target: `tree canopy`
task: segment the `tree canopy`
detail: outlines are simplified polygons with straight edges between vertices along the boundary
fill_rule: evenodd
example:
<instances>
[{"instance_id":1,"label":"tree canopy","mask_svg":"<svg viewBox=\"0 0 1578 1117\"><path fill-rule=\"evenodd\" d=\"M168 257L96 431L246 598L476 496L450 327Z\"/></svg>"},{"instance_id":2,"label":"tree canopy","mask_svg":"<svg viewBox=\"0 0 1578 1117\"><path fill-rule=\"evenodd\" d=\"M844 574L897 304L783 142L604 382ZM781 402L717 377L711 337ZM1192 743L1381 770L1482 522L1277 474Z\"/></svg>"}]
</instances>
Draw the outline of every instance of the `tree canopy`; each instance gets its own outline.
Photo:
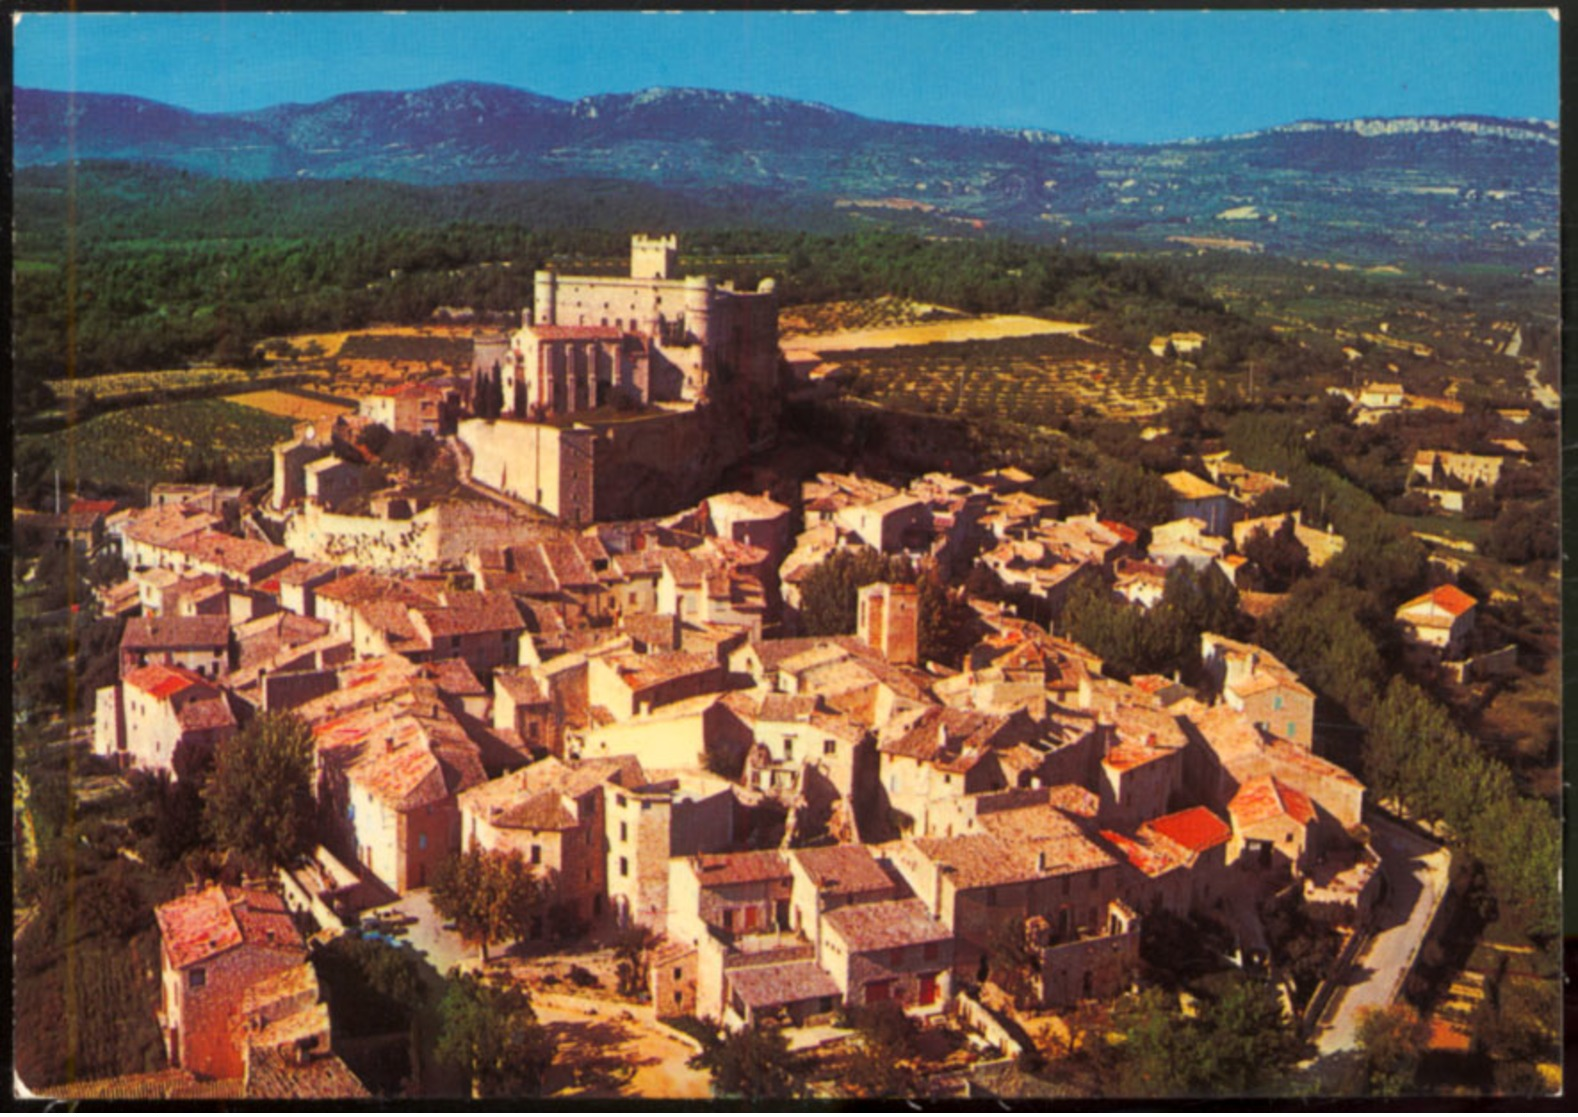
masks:
<instances>
[{"instance_id":1,"label":"tree canopy","mask_svg":"<svg viewBox=\"0 0 1578 1117\"><path fill-rule=\"evenodd\" d=\"M218 846L254 861L278 867L292 864L310 849L314 843L313 745L310 727L298 717L287 712L266 712L218 747L213 771L205 790L205 823Z\"/></svg>"},{"instance_id":2,"label":"tree canopy","mask_svg":"<svg viewBox=\"0 0 1578 1117\"><path fill-rule=\"evenodd\" d=\"M474 846L443 861L434 876L430 891L434 908L446 919L454 922L465 940L480 942L483 960L491 943L512 941L529 935L533 919L542 915L548 905L546 885L518 851L487 851Z\"/></svg>"},{"instance_id":3,"label":"tree canopy","mask_svg":"<svg viewBox=\"0 0 1578 1117\"><path fill-rule=\"evenodd\" d=\"M488 983L471 974L452 972L447 991L439 1007L441 1026L437 1057L444 1062L460 1068L469 1076L473 1098L505 1098L538 1095L555 1053L551 1035L539 1024L528 993L517 985L501 986Z\"/></svg>"},{"instance_id":4,"label":"tree canopy","mask_svg":"<svg viewBox=\"0 0 1578 1117\"><path fill-rule=\"evenodd\" d=\"M759 1022L731 1032L706 1044L704 1050L690 1059L691 1065L708 1070L714 1077L714 1093L721 1097L742 1099L748 1102L767 1101L799 1097L803 1089L798 1059L790 1053L787 1039L779 1028Z\"/></svg>"}]
</instances>

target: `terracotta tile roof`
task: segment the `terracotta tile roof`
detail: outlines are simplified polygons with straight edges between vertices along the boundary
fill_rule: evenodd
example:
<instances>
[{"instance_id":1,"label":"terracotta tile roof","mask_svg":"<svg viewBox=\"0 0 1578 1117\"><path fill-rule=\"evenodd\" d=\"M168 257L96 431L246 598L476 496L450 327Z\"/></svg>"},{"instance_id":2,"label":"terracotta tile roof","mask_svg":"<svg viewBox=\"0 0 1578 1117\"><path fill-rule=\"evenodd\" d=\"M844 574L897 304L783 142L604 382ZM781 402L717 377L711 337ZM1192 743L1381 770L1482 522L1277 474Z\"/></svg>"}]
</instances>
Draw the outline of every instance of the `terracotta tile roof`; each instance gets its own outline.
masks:
<instances>
[{"instance_id":1,"label":"terracotta tile roof","mask_svg":"<svg viewBox=\"0 0 1578 1117\"><path fill-rule=\"evenodd\" d=\"M501 668L494 672L493 678L496 688L501 690L518 705L539 705L549 701L548 695L540 681L537 671L532 667Z\"/></svg>"},{"instance_id":2,"label":"terracotta tile roof","mask_svg":"<svg viewBox=\"0 0 1578 1117\"><path fill-rule=\"evenodd\" d=\"M153 546L168 547L182 538L221 524L223 518L185 505L176 505L139 510L133 513L122 526L121 533L124 539Z\"/></svg>"},{"instance_id":3,"label":"terracotta tile roof","mask_svg":"<svg viewBox=\"0 0 1578 1117\"><path fill-rule=\"evenodd\" d=\"M726 979L732 989L750 1009L763 1009L813 999L840 997L842 992L831 978L811 960L796 960L780 963L735 969L726 972Z\"/></svg>"},{"instance_id":4,"label":"terracotta tile roof","mask_svg":"<svg viewBox=\"0 0 1578 1117\"><path fill-rule=\"evenodd\" d=\"M837 895L884 890L893 887L893 883L865 846L852 844L799 849L792 851L789 856L800 865L818 891Z\"/></svg>"},{"instance_id":5,"label":"terracotta tile roof","mask_svg":"<svg viewBox=\"0 0 1578 1117\"><path fill-rule=\"evenodd\" d=\"M524 328L522 332L532 339L538 341L595 340L617 340L625 336L626 331L616 327L588 325L559 325L535 324Z\"/></svg>"},{"instance_id":6,"label":"terracotta tile roof","mask_svg":"<svg viewBox=\"0 0 1578 1117\"><path fill-rule=\"evenodd\" d=\"M248 1052L248 1070L245 1082L245 1097L263 1099L298 1099L305 1100L372 1097L370 1092L338 1055L331 1053L309 1053L297 1061L278 1048L254 1047Z\"/></svg>"},{"instance_id":7,"label":"terracotta tile roof","mask_svg":"<svg viewBox=\"0 0 1578 1117\"><path fill-rule=\"evenodd\" d=\"M1103 829L1099 832L1101 837L1120 851L1133 867L1148 877L1155 878L1180 868L1180 862L1163 849L1156 848L1136 837L1131 838L1115 831Z\"/></svg>"},{"instance_id":8,"label":"terracotta tile roof","mask_svg":"<svg viewBox=\"0 0 1578 1117\"><path fill-rule=\"evenodd\" d=\"M214 697L188 701L178 712L178 721L183 731L195 732L235 726L236 722L233 713L224 697Z\"/></svg>"},{"instance_id":9,"label":"terracotta tile roof","mask_svg":"<svg viewBox=\"0 0 1578 1117\"><path fill-rule=\"evenodd\" d=\"M1118 521L1103 519L1097 522L1117 536L1120 540L1131 545L1137 543L1139 536L1139 532L1133 528Z\"/></svg>"},{"instance_id":10,"label":"terracotta tile roof","mask_svg":"<svg viewBox=\"0 0 1578 1117\"><path fill-rule=\"evenodd\" d=\"M968 771L981 761L994 746L1009 723L1010 717L944 707L932 707L922 712L902 733L880 742L878 748L881 753L912 758L929 764L943 771L958 772Z\"/></svg>"},{"instance_id":11,"label":"terracotta tile roof","mask_svg":"<svg viewBox=\"0 0 1578 1117\"><path fill-rule=\"evenodd\" d=\"M441 605L410 605L411 610L422 617L434 637L524 631L525 625L509 594L466 591L445 592Z\"/></svg>"},{"instance_id":12,"label":"terracotta tile roof","mask_svg":"<svg viewBox=\"0 0 1578 1117\"><path fill-rule=\"evenodd\" d=\"M1203 805L1151 819L1142 827L1162 836L1191 852L1200 853L1227 842L1231 836L1231 830L1227 823Z\"/></svg>"},{"instance_id":13,"label":"terracotta tile roof","mask_svg":"<svg viewBox=\"0 0 1578 1117\"><path fill-rule=\"evenodd\" d=\"M1042 806L996 812L979 818L986 832L945 838L915 839L914 846L929 859L948 867L957 888L968 889L1015 883L1104 868L1116 864L1116 859L1086 836L1077 823L1052 807Z\"/></svg>"},{"instance_id":14,"label":"terracotta tile roof","mask_svg":"<svg viewBox=\"0 0 1578 1117\"><path fill-rule=\"evenodd\" d=\"M83 1080L38 1088L35 1092L40 1097L77 1101L110 1101L115 1102L181 1100L217 1100L243 1097L243 1082L241 1078L215 1080L203 1079L186 1069L173 1067L156 1071L90 1080Z\"/></svg>"},{"instance_id":15,"label":"terracotta tile roof","mask_svg":"<svg viewBox=\"0 0 1578 1117\"><path fill-rule=\"evenodd\" d=\"M669 681L720 669L718 661L710 656L681 652L664 652L648 655L627 654L610 657L608 663L634 693Z\"/></svg>"},{"instance_id":16,"label":"terracotta tile roof","mask_svg":"<svg viewBox=\"0 0 1578 1117\"><path fill-rule=\"evenodd\" d=\"M211 564L235 575L249 576L259 567L291 555L288 549L260 541L235 537L218 532L205 530L180 540L173 548L193 559Z\"/></svg>"},{"instance_id":17,"label":"terracotta tile roof","mask_svg":"<svg viewBox=\"0 0 1578 1117\"><path fill-rule=\"evenodd\" d=\"M539 546L551 567L555 578L561 587L595 587L599 580L595 571L578 544L575 537L559 538L544 539Z\"/></svg>"},{"instance_id":18,"label":"terracotta tile roof","mask_svg":"<svg viewBox=\"0 0 1578 1117\"><path fill-rule=\"evenodd\" d=\"M1103 766L1118 772L1125 772L1176 755L1176 750L1166 749L1139 743L1120 741L1108 749L1102 760Z\"/></svg>"},{"instance_id":19,"label":"terracotta tile roof","mask_svg":"<svg viewBox=\"0 0 1578 1117\"><path fill-rule=\"evenodd\" d=\"M305 946L282 899L273 892L215 885L157 906L155 912L165 953L174 967L180 970L242 944L304 956Z\"/></svg>"},{"instance_id":20,"label":"terracotta tile roof","mask_svg":"<svg viewBox=\"0 0 1578 1117\"><path fill-rule=\"evenodd\" d=\"M155 649L224 648L229 645L230 625L228 616L183 616L159 617L137 616L127 620L120 646L124 650Z\"/></svg>"},{"instance_id":21,"label":"terracotta tile roof","mask_svg":"<svg viewBox=\"0 0 1578 1117\"><path fill-rule=\"evenodd\" d=\"M1478 601L1454 585L1444 584L1403 604L1398 610L1399 615L1417 610L1439 610L1454 618L1461 616L1478 605Z\"/></svg>"},{"instance_id":22,"label":"terracotta tile roof","mask_svg":"<svg viewBox=\"0 0 1578 1117\"><path fill-rule=\"evenodd\" d=\"M464 659L450 658L429 662L423 666L423 674L432 679L441 692L457 696L485 696L489 693Z\"/></svg>"},{"instance_id":23,"label":"terracotta tile roof","mask_svg":"<svg viewBox=\"0 0 1578 1117\"><path fill-rule=\"evenodd\" d=\"M305 585L309 582L333 574L337 568L333 564L301 560L297 560L276 575L282 585Z\"/></svg>"},{"instance_id":24,"label":"terracotta tile roof","mask_svg":"<svg viewBox=\"0 0 1578 1117\"><path fill-rule=\"evenodd\" d=\"M791 509L764 495L755 495L742 492L726 492L711 495L705 499L710 509L724 509L738 519L768 520L787 515Z\"/></svg>"},{"instance_id":25,"label":"terracotta tile roof","mask_svg":"<svg viewBox=\"0 0 1578 1117\"><path fill-rule=\"evenodd\" d=\"M790 879L790 870L784 856L776 851L752 851L732 854L703 854L690 859L702 888Z\"/></svg>"},{"instance_id":26,"label":"terracotta tile roof","mask_svg":"<svg viewBox=\"0 0 1578 1117\"><path fill-rule=\"evenodd\" d=\"M1315 812L1309 797L1272 776L1261 776L1242 785L1229 804L1228 811L1239 828L1277 817L1286 817L1306 826L1315 820Z\"/></svg>"},{"instance_id":27,"label":"terracotta tile roof","mask_svg":"<svg viewBox=\"0 0 1578 1117\"><path fill-rule=\"evenodd\" d=\"M610 780L627 787L638 785L643 778L640 765L631 755L583 760L572 764L551 756L501 777L469 788L459 796L462 808L503 828L533 830L562 830L575 828L581 821L570 805Z\"/></svg>"},{"instance_id":28,"label":"terracotta tile roof","mask_svg":"<svg viewBox=\"0 0 1578 1117\"><path fill-rule=\"evenodd\" d=\"M1047 789L1047 802L1052 806L1070 815L1086 819L1094 819L1099 811L1099 797L1096 793L1074 784L1063 784Z\"/></svg>"},{"instance_id":29,"label":"terracotta tile roof","mask_svg":"<svg viewBox=\"0 0 1578 1117\"><path fill-rule=\"evenodd\" d=\"M182 667L152 664L135 669L123 678L126 685L135 687L160 700L166 700L191 688L200 688L204 691L212 692L212 687L199 675Z\"/></svg>"},{"instance_id":30,"label":"terracotta tile roof","mask_svg":"<svg viewBox=\"0 0 1578 1117\"><path fill-rule=\"evenodd\" d=\"M868 952L952 939L952 933L932 916L921 900L912 898L867 904L856 904L842 907L823 915L824 923L842 937L852 952Z\"/></svg>"},{"instance_id":31,"label":"terracotta tile roof","mask_svg":"<svg viewBox=\"0 0 1578 1117\"><path fill-rule=\"evenodd\" d=\"M315 590L318 600L327 600L354 606L372 601L387 600L400 603L437 603L438 596L436 592L409 580L391 578L362 572L355 572L338 578Z\"/></svg>"}]
</instances>

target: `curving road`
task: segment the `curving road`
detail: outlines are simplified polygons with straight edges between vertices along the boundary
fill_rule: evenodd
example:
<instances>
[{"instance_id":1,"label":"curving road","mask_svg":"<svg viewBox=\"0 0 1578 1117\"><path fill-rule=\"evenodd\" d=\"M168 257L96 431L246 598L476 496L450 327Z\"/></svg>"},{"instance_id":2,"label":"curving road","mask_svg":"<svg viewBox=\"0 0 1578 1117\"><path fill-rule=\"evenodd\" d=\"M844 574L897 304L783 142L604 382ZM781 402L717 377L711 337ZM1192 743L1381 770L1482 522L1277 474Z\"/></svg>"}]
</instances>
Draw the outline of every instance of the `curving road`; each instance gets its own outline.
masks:
<instances>
[{"instance_id":1,"label":"curving road","mask_svg":"<svg viewBox=\"0 0 1578 1117\"><path fill-rule=\"evenodd\" d=\"M1355 960L1343 985L1336 991L1312 1038L1321 1056L1358 1048L1357 1030L1364 1010L1388 1007L1396 1000L1446 893L1449 881L1450 852L1443 846L1387 820L1376 817L1367 820L1387 887L1386 895L1377 906L1368 940Z\"/></svg>"}]
</instances>

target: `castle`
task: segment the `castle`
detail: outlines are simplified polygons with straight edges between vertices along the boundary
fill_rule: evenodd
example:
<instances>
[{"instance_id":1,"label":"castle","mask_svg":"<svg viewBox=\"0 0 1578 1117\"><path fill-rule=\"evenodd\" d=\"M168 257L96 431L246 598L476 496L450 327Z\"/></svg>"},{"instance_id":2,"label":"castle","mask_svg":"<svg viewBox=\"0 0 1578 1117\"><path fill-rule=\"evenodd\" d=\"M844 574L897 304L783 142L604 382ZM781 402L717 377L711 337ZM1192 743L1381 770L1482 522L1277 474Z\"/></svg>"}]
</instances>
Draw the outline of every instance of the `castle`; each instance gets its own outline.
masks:
<instances>
[{"instance_id":1,"label":"castle","mask_svg":"<svg viewBox=\"0 0 1578 1117\"><path fill-rule=\"evenodd\" d=\"M456 432L471 456L474 480L537 505L573 523L637 515L663 504L700 498L724 470L770 433L777 406L781 357L778 345L777 296L772 279L763 280L756 291L742 291L711 276L677 277L678 238L637 235L632 238L629 276L568 276L551 269L536 272L534 305L508 340L499 369L499 417L462 420ZM477 366L485 369L497 351L497 339L487 339L488 354L478 353ZM662 409L639 417L628 413L654 405ZM596 411L609 406L627 413L617 417Z\"/></svg>"},{"instance_id":2,"label":"castle","mask_svg":"<svg viewBox=\"0 0 1578 1117\"><path fill-rule=\"evenodd\" d=\"M632 239L629 277L562 276L552 269L536 271L534 305L521 328L512 335L502 366L503 417L550 420L613 403L645 405L661 401L709 402L720 384L737 380L755 387L772 387L777 368L777 300L772 280L765 280L756 292L743 292L707 276L676 277L678 238L637 235Z\"/></svg>"}]
</instances>

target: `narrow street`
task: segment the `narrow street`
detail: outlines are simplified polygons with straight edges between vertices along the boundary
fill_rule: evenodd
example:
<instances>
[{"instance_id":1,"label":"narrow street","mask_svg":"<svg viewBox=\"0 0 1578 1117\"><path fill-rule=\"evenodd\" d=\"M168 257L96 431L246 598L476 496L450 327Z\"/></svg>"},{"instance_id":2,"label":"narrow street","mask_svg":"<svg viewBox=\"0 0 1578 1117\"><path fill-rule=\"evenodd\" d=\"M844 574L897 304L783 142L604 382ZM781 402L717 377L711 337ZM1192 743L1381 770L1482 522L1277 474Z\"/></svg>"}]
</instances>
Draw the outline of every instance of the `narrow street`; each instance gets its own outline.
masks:
<instances>
[{"instance_id":1,"label":"narrow street","mask_svg":"<svg viewBox=\"0 0 1578 1117\"><path fill-rule=\"evenodd\" d=\"M1384 819L1374 817L1367 819L1387 884L1387 894L1377 907L1369 939L1355 961L1343 986L1337 991L1312 1037L1321 1056L1356 1048L1359 1023L1364 1009L1388 1007L1396 1000L1447 890L1450 857L1448 849Z\"/></svg>"}]
</instances>

